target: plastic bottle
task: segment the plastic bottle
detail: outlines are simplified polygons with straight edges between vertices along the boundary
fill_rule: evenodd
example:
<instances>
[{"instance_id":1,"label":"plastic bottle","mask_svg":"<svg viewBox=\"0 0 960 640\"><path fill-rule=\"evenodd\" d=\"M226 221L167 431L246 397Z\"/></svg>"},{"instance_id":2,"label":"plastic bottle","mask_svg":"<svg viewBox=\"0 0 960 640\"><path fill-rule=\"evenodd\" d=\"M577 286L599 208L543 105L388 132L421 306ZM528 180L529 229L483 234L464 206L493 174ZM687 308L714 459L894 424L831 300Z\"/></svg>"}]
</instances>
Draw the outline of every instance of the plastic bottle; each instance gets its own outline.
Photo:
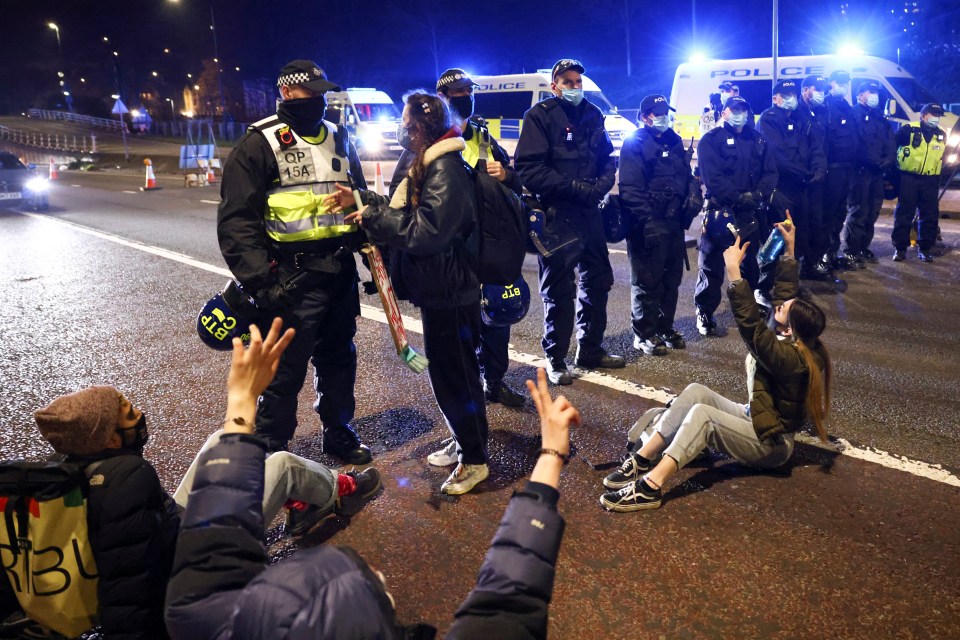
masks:
<instances>
[{"instance_id":1,"label":"plastic bottle","mask_svg":"<svg viewBox=\"0 0 960 640\"><path fill-rule=\"evenodd\" d=\"M758 259L759 263L765 265L774 262L784 250L785 242L784 238L778 227L774 227L769 236L758 252ZM790 224L789 219L781 224L786 226Z\"/></svg>"}]
</instances>

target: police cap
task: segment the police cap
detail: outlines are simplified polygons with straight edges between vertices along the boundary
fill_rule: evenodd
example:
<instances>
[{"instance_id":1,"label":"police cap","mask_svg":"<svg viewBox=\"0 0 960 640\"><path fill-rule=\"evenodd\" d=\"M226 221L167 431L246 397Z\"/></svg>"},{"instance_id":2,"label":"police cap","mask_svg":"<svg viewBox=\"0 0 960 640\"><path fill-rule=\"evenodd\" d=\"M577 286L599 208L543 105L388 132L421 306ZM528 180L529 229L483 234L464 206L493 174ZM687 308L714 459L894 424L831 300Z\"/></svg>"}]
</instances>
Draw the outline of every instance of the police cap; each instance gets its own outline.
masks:
<instances>
[{"instance_id":1,"label":"police cap","mask_svg":"<svg viewBox=\"0 0 960 640\"><path fill-rule=\"evenodd\" d=\"M473 81L463 69L455 68L451 68L442 73L436 84L436 92L445 94L451 89L459 89L469 87L475 87L479 85Z\"/></svg>"},{"instance_id":2,"label":"police cap","mask_svg":"<svg viewBox=\"0 0 960 640\"><path fill-rule=\"evenodd\" d=\"M944 110L942 106L938 103L928 103L923 106L921 110L921 115L928 114L928 113L939 117L944 114Z\"/></svg>"},{"instance_id":3,"label":"police cap","mask_svg":"<svg viewBox=\"0 0 960 640\"><path fill-rule=\"evenodd\" d=\"M670 106L665 95L654 94L643 97L640 107L640 115L646 115L651 112L659 116L665 115L670 111L676 111L676 109Z\"/></svg>"},{"instance_id":4,"label":"police cap","mask_svg":"<svg viewBox=\"0 0 960 640\"><path fill-rule=\"evenodd\" d=\"M830 74L828 80L840 84L849 84L851 80L849 73L843 70L836 70Z\"/></svg>"},{"instance_id":5,"label":"police cap","mask_svg":"<svg viewBox=\"0 0 960 640\"><path fill-rule=\"evenodd\" d=\"M574 59L561 59L555 63L552 69L551 79L554 80L560 75L570 70L574 70L582 74L585 72L582 63Z\"/></svg>"},{"instance_id":6,"label":"police cap","mask_svg":"<svg viewBox=\"0 0 960 640\"><path fill-rule=\"evenodd\" d=\"M860 83L857 89L857 95L859 95L866 92L870 92L878 94L880 93L880 87L876 82L870 81Z\"/></svg>"},{"instance_id":7,"label":"police cap","mask_svg":"<svg viewBox=\"0 0 960 640\"><path fill-rule=\"evenodd\" d=\"M796 80L789 79L785 79L777 82L773 90L773 95L782 94L791 94L789 93L798 94L798 86Z\"/></svg>"},{"instance_id":8,"label":"police cap","mask_svg":"<svg viewBox=\"0 0 960 640\"><path fill-rule=\"evenodd\" d=\"M724 109L728 109L739 112L748 111L750 108L748 102L743 98L739 96L734 96L729 98L728 98L724 104Z\"/></svg>"},{"instance_id":9,"label":"police cap","mask_svg":"<svg viewBox=\"0 0 960 640\"><path fill-rule=\"evenodd\" d=\"M822 75L814 74L815 75L810 75L805 78L802 83L802 88L813 87L819 91L826 91L828 84L827 80Z\"/></svg>"},{"instance_id":10,"label":"police cap","mask_svg":"<svg viewBox=\"0 0 960 640\"><path fill-rule=\"evenodd\" d=\"M314 91L322 92L342 90L340 86L328 81L326 74L316 63L309 60L295 60L286 64L280 71L278 75L277 86L302 86Z\"/></svg>"},{"instance_id":11,"label":"police cap","mask_svg":"<svg viewBox=\"0 0 960 640\"><path fill-rule=\"evenodd\" d=\"M739 91L739 86L729 81L724 81L717 87L721 90L731 91L735 90Z\"/></svg>"}]
</instances>

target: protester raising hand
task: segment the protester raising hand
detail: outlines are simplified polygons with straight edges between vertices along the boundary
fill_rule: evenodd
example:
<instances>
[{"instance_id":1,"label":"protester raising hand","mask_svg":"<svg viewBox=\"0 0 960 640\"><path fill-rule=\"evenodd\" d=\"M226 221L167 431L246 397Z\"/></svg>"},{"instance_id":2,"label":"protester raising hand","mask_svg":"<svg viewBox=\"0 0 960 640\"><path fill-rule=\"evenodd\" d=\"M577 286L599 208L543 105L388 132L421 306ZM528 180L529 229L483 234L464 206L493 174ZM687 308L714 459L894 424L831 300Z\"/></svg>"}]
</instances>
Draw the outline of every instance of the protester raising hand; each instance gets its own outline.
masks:
<instances>
[{"instance_id":1,"label":"protester raising hand","mask_svg":"<svg viewBox=\"0 0 960 640\"><path fill-rule=\"evenodd\" d=\"M555 400L551 397L547 383L546 371L542 368L537 368L537 383L527 379L526 384L541 420L541 435L542 445L541 454L530 478L531 481L544 483L556 488L559 482L560 470L569 457L570 442L569 433L571 424L578 426L582 423L579 411L561 394Z\"/></svg>"},{"instance_id":2,"label":"protester raising hand","mask_svg":"<svg viewBox=\"0 0 960 640\"><path fill-rule=\"evenodd\" d=\"M276 317L273 321L266 338L262 336L257 326L251 324L250 331L251 337L249 347L245 348L240 338L234 338L231 366L227 382L227 411L225 419L225 431L229 433L253 433L257 399L271 382L278 368L280 357L295 335L294 329L287 329L281 336L282 318Z\"/></svg>"}]
</instances>

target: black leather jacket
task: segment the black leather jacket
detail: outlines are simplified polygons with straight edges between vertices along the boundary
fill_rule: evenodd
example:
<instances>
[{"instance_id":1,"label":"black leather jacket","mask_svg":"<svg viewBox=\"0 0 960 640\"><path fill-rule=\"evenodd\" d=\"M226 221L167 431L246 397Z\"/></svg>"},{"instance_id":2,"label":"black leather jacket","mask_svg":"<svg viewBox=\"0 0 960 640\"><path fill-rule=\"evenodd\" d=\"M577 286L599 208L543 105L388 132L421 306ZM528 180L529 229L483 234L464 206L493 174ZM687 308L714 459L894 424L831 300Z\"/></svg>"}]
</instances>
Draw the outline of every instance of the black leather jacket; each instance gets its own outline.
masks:
<instances>
[{"instance_id":1,"label":"black leather jacket","mask_svg":"<svg viewBox=\"0 0 960 640\"><path fill-rule=\"evenodd\" d=\"M399 298L408 299L419 307L448 308L478 302L480 297L480 283L457 244L464 246L475 226L477 218L474 182L459 152L463 147L463 138L448 138L433 145L427 152L428 165L418 207L412 209L406 199L406 188L402 186L392 200L372 192L363 192L364 203L370 205L364 212L362 227L373 244L390 247L391 278Z\"/></svg>"}]
</instances>

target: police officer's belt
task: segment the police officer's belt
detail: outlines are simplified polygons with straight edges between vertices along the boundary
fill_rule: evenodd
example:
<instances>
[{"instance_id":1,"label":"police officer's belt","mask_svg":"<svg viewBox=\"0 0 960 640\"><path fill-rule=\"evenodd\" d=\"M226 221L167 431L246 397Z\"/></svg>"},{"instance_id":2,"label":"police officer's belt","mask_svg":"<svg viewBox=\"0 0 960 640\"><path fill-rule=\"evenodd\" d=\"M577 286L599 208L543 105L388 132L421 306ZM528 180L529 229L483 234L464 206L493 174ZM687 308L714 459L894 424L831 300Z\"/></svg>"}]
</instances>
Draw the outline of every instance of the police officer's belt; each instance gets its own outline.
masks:
<instances>
[{"instance_id":1,"label":"police officer's belt","mask_svg":"<svg viewBox=\"0 0 960 640\"><path fill-rule=\"evenodd\" d=\"M337 258L335 253L295 253L285 255L279 258L280 262L287 264L292 264L297 270L319 272L331 274L338 274L342 269L342 262Z\"/></svg>"}]
</instances>

